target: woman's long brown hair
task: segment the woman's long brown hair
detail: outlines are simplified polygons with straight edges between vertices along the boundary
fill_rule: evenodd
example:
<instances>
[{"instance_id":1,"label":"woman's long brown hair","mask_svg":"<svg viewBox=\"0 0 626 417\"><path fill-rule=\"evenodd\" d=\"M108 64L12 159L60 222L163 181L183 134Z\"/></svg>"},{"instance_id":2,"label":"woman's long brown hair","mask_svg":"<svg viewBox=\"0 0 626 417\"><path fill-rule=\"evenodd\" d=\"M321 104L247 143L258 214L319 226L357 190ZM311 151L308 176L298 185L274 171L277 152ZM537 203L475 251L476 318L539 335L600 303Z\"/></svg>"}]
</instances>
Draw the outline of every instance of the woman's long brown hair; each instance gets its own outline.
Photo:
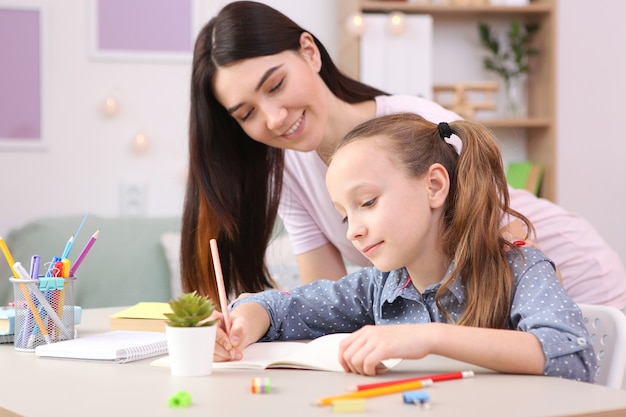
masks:
<instances>
[{"instance_id":1,"label":"woman's long brown hair","mask_svg":"<svg viewBox=\"0 0 626 417\"><path fill-rule=\"evenodd\" d=\"M211 238L217 238L226 289L229 294L260 291L274 285L264 262L265 251L273 232L281 190L284 164L283 150L269 147L250 138L217 100L212 85L217 68L240 60L276 54L288 50L300 50L300 36L305 30L287 17L269 6L257 2L241 1L228 4L201 30L195 44L192 67L189 130L189 172L183 213L181 251L181 266L182 286L184 291L196 290L203 295L208 295L219 307L219 299L213 273L209 243ZM351 103L368 100L384 93L347 77L337 69L323 45L313 36L321 55L322 63L320 77L337 97Z\"/></svg>"}]
</instances>

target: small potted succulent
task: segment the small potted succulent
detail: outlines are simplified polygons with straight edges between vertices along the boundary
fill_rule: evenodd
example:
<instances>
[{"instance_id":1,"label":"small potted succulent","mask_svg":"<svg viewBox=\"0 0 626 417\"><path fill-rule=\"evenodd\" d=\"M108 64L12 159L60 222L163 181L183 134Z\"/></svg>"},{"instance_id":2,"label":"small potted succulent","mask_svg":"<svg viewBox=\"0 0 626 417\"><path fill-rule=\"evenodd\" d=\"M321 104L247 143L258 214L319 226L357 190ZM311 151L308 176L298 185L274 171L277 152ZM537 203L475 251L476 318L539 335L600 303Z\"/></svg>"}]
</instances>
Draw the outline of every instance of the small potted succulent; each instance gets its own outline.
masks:
<instances>
[{"instance_id":1,"label":"small potted succulent","mask_svg":"<svg viewBox=\"0 0 626 417\"><path fill-rule=\"evenodd\" d=\"M203 376L211 374L216 333L216 321L209 319L214 311L214 304L209 298L198 294L195 292L185 293L169 302L173 313L164 313L167 319L165 323L171 372L175 376Z\"/></svg>"}]
</instances>

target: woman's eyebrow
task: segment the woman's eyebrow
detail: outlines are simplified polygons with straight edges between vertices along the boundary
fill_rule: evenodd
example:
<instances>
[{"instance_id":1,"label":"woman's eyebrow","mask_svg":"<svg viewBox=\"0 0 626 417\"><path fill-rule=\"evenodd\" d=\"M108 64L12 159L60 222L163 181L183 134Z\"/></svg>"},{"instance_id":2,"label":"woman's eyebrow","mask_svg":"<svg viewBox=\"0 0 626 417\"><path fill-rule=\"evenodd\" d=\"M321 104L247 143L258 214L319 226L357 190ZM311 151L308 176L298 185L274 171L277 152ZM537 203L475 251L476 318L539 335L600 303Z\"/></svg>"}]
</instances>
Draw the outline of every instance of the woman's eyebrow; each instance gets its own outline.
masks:
<instances>
[{"instance_id":1,"label":"woman's eyebrow","mask_svg":"<svg viewBox=\"0 0 626 417\"><path fill-rule=\"evenodd\" d=\"M255 88L255 92L258 92L259 90L262 86L272 74L280 68L282 67L282 64L270 68L265 72L259 81ZM227 109L227 112L232 115L233 111L234 112L244 104L240 103Z\"/></svg>"},{"instance_id":2,"label":"woman's eyebrow","mask_svg":"<svg viewBox=\"0 0 626 417\"><path fill-rule=\"evenodd\" d=\"M265 72L259 81L254 91L258 91L269 77L277 70L281 67L282 67L282 64L270 68Z\"/></svg>"}]
</instances>

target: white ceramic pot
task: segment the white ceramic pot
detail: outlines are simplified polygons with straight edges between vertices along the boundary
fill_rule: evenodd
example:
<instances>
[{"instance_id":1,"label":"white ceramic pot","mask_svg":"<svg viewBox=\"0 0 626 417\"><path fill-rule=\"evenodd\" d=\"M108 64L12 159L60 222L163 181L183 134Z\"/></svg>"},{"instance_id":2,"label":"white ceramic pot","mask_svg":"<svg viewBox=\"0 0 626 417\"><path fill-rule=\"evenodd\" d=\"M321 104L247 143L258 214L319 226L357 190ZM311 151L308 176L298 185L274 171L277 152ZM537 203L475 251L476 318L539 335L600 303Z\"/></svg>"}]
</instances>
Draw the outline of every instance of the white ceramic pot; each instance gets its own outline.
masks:
<instances>
[{"instance_id":1,"label":"white ceramic pot","mask_svg":"<svg viewBox=\"0 0 626 417\"><path fill-rule=\"evenodd\" d=\"M217 326L189 327L173 327L165 325L168 347L169 359L172 376L205 376L211 374Z\"/></svg>"}]
</instances>

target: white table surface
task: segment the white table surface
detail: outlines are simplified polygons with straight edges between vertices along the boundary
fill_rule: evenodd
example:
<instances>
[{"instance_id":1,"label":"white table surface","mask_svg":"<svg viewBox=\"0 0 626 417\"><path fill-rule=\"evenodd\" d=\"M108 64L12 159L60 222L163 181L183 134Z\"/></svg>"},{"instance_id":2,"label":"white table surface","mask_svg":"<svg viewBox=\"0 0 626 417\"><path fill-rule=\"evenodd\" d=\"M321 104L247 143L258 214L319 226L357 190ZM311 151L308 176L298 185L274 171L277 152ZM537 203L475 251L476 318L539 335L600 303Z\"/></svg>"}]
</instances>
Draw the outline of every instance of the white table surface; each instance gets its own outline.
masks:
<instances>
[{"instance_id":1,"label":"white table surface","mask_svg":"<svg viewBox=\"0 0 626 417\"><path fill-rule=\"evenodd\" d=\"M91 416L280 416L295 415L299 417L336 415L330 406L320 407L312 405L313 400L346 392L347 387L383 380L406 378L423 374L413 361L405 361L385 376L367 377L350 374L295 370L214 370L211 376L186 378L171 376L169 369L150 366L151 359L124 364L38 358L32 353L16 352L10 344L0 345L0 362L2 369L0 384L0 416L51 417ZM427 389L433 406L428 410L417 410L417 406L404 404L401 393L366 399L366 412L347 415L413 416L422 415L430 417L447 416L475 417L504 416L626 416L626 391L610 389L602 386L549 377L477 373L474 378L440 382ZM84 310L81 324L76 326L79 336L108 331L108 316L124 307ZM184 409L168 408L168 398L180 391L186 391L192 396L192 405ZM252 377L270 377L271 394L252 394L249 387Z\"/></svg>"}]
</instances>

